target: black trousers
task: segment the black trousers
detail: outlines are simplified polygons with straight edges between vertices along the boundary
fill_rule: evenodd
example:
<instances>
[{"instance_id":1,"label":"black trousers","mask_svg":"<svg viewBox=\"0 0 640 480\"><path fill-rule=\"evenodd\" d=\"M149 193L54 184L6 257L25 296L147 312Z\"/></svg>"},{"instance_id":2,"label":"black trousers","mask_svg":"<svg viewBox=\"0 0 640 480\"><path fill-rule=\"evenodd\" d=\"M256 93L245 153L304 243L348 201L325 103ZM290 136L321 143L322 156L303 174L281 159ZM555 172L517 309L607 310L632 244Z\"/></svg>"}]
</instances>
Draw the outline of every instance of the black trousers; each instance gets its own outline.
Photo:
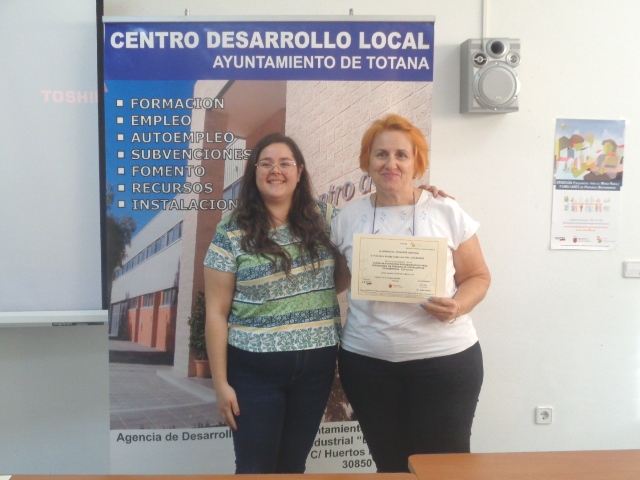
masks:
<instances>
[{"instance_id":1,"label":"black trousers","mask_svg":"<svg viewBox=\"0 0 640 480\"><path fill-rule=\"evenodd\" d=\"M341 348L339 352L339 371L341 381L348 399L352 406L379 472L408 472L408 457L413 454L438 453L469 453L471 429L483 378L483 366L480 345L477 343L465 351L447 356L401 362L390 362L352 353Z\"/></svg>"}]
</instances>

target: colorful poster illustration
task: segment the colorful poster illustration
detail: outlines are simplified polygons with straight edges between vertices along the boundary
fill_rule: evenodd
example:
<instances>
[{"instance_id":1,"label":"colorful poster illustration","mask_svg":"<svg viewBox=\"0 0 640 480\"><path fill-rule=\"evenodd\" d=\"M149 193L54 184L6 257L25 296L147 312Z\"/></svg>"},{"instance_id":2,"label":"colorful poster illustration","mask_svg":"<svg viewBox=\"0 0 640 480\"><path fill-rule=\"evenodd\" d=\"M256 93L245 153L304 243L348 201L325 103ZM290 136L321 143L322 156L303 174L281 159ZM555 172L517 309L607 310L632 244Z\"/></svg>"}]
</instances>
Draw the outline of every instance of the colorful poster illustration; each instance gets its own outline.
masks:
<instances>
[{"instance_id":1,"label":"colorful poster illustration","mask_svg":"<svg viewBox=\"0 0 640 480\"><path fill-rule=\"evenodd\" d=\"M609 250L617 246L623 177L625 122L612 120L593 120L557 119L555 132L554 179L551 239L551 249Z\"/></svg>"},{"instance_id":2,"label":"colorful poster illustration","mask_svg":"<svg viewBox=\"0 0 640 480\"><path fill-rule=\"evenodd\" d=\"M105 18L104 39L107 273L109 304L111 429L111 473L156 474L234 473L234 457L230 429L221 423L211 379L200 371L202 356L197 329L203 319L203 260L218 222L234 210L247 158L256 142L267 133L280 132L292 137L302 148L318 199L340 206L371 192L371 179L358 168L361 135L374 119L391 112L406 116L429 137L431 121L434 23L431 19L361 18L262 20L208 20L188 18L161 22ZM307 473L374 472L375 467L351 409L337 380L307 464Z\"/></svg>"}]
</instances>

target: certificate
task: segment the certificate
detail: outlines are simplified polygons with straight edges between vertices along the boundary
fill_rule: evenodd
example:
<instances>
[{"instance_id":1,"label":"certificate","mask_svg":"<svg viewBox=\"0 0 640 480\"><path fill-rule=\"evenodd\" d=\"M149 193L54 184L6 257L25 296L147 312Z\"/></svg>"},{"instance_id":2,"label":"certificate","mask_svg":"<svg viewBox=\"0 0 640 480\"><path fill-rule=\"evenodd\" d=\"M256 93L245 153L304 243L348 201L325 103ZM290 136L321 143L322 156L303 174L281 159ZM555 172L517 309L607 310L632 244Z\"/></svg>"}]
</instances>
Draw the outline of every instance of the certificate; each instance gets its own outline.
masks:
<instances>
[{"instance_id":1,"label":"certificate","mask_svg":"<svg viewBox=\"0 0 640 480\"><path fill-rule=\"evenodd\" d=\"M353 248L351 294L351 299L412 303L420 303L432 296L444 296L445 288L447 242L446 238L438 238L355 234Z\"/></svg>"}]
</instances>

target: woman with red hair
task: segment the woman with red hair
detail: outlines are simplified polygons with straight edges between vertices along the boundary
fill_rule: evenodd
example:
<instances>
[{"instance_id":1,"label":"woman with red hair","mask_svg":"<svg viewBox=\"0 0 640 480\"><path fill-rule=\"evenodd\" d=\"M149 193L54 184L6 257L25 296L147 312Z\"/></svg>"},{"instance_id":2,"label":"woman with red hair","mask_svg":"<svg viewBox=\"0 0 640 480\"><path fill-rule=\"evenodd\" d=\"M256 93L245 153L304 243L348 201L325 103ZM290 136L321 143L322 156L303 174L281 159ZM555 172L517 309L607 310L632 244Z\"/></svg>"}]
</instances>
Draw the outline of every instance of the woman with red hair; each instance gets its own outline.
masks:
<instances>
[{"instance_id":1,"label":"woman with red hair","mask_svg":"<svg viewBox=\"0 0 640 480\"><path fill-rule=\"evenodd\" d=\"M436 199L430 192L414 187L414 180L422 176L428 166L428 149L423 133L404 118L397 115L388 115L372 124L362 137L360 168L371 176L377 190L371 195L347 205L332 222L332 239L352 269L354 233L425 237L445 237L447 244L445 296L425 298L422 304L354 300L348 291L349 309L339 352L339 372L344 389L356 415L379 472L408 471L408 458L411 454L469 452L471 428L483 377L482 356L478 339L469 314L484 297L490 284L490 273L485 263L476 233L479 225L452 200L441 195Z\"/></svg>"}]
</instances>

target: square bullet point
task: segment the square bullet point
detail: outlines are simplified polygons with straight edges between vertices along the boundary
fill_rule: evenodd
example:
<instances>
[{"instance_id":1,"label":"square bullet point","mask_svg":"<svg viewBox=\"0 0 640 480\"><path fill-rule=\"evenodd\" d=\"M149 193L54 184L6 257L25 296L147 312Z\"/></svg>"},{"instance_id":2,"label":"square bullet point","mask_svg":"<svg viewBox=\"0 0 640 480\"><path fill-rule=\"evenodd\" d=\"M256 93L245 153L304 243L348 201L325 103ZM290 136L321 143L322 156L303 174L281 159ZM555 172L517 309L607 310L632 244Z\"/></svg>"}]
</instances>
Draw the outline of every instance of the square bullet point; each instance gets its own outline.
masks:
<instances>
[{"instance_id":1,"label":"square bullet point","mask_svg":"<svg viewBox=\"0 0 640 480\"><path fill-rule=\"evenodd\" d=\"M124 175L125 173L125 168L123 167L118 167L117 172L118 175Z\"/></svg>"},{"instance_id":2,"label":"square bullet point","mask_svg":"<svg viewBox=\"0 0 640 480\"><path fill-rule=\"evenodd\" d=\"M117 134L117 141L124 141L125 137L124 134Z\"/></svg>"},{"instance_id":3,"label":"square bullet point","mask_svg":"<svg viewBox=\"0 0 640 480\"><path fill-rule=\"evenodd\" d=\"M117 158L121 159L125 158L125 152L123 151L118 151L117 154Z\"/></svg>"},{"instance_id":4,"label":"square bullet point","mask_svg":"<svg viewBox=\"0 0 640 480\"><path fill-rule=\"evenodd\" d=\"M117 117L116 119L116 123L119 124L124 124L124 117Z\"/></svg>"},{"instance_id":5,"label":"square bullet point","mask_svg":"<svg viewBox=\"0 0 640 480\"><path fill-rule=\"evenodd\" d=\"M125 208L125 201L121 200L119 201L118 202L118 208Z\"/></svg>"},{"instance_id":6,"label":"square bullet point","mask_svg":"<svg viewBox=\"0 0 640 480\"><path fill-rule=\"evenodd\" d=\"M124 105L124 101L122 100L116 100L116 106L119 107L123 107Z\"/></svg>"},{"instance_id":7,"label":"square bullet point","mask_svg":"<svg viewBox=\"0 0 640 480\"><path fill-rule=\"evenodd\" d=\"M118 191L120 192L124 192L125 190L125 185L123 184L118 184Z\"/></svg>"}]
</instances>

